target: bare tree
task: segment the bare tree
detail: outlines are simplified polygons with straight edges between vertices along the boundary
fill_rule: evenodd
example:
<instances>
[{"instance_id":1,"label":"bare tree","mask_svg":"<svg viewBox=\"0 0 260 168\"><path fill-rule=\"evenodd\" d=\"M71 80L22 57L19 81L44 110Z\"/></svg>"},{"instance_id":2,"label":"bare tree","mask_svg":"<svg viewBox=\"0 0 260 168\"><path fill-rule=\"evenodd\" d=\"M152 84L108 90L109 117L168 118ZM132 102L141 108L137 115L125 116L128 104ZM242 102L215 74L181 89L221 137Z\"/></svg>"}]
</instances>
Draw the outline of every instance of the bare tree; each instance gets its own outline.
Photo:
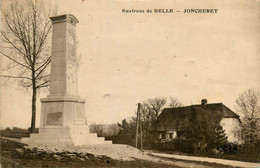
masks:
<instances>
[{"instance_id":1,"label":"bare tree","mask_svg":"<svg viewBox=\"0 0 260 168\"><path fill-rule=\"evenodd\" d=\"M149 120L143 123L149 124L145 126L142 127L150 130L148 131L151 132L151 131L155 134L152 137L157 139L158 137L157 133L158 127L158 118L163 109L163 108L166 104L166 98L162 97L156 97L152 99L148 99L147 101L143 103L143 105L146 110L143 110L143 114L145 111L146 113L144 120ZM151 128L150 126L151 124Z\"/></svg>"},{"instance_id":2,"label":"bare tree","mask_svg":"<svg viewBox=\"0 0 260 168\"><path fill-rule=\"evenodd\" d=\"M260 115L259 92L256 91L252 89L250 89L239 95L239 96L236 100L235 108L241 115L242 113L242 127L243 135L245 139L245 141L252 145L256 142L259 137L260 133Z\"/></svg>"},{"instance_id":3,"label":"bare tree","mask_svg":"<svg viewBox=\"0 0 260 168\"><path fill-rule=\"evenodd\" d=\"M141 104L140 114L140 118L142 126L142 129L143 135L145 139L149 138L149 132L153 127L153 118L154 118L151 110L149 110L148 105L149 104Z\"/></svg>"},{"instance_id":4,"label":"bare tree","mask_svg":"<svg viewBox=\"0 0 260 168\"><path fill-rule=\"evenodd\" d=\"M56 15L56 11L52 9L46 10L41 2L28 0L26 1L18 1L18 0L11 3L7 8L2 11L2 15L3 25L1 31L1 39L0 54L3 58L7 59L9 63L6 67L5 74L1 73L0 77L5 78L10 81L13 80L17 81L18 85L24 88L29 88L32 92L32 108L31 127L30 129L33 133L35 129L36 111L36 99L37 93L41 88L48 87L50 82L49 65L51 61L50 52L50 48L48 44L48 38L51 31L52 24L49 18L51 16Z\"/></svg>"},{"instance_id":5,"label":"bare tree","mask_svg":"<svg viewBox=\"0 0 260 168\"><path fill-rule=\"evenodd\" d=\"M170 102L169 106L172 107L180 107L184 105L177 99L173 97L170 97Z\"/></svg>"},{"instance_id":6,"label":"bare tree","mask_svg":"<svg viewBox=\"0 0 260 168\"><path fill-rule=\"evenodd\" d=\"M100 137L103 132L103 125L94 123L90 125L90 131L93 133L97 133L98 137L99 135Z\"/></svg>"},{"instance_id":7,"label":"bare tree","mask_svg":"<svg viewBox=\"0 0 260 168\"><path fill-rule=\"evenodd\" d=\"M111 135L114 136L118 134L119 130L119 128L117 124L111 124L109 128L111 132Z\"/></svg>"},{"instance_id":8,"label":"bare tree","mask_svg":"<svg viewBox=\"0 0 260 168\"><path fill-rule=\"evenodd\" d=\"M166 98L162 97L156 97L152 99L148 99L146 103L145 104L145 105L150 111L153 115L155 121L156 121L158 117L166 103Z\"/></svg>"}]
</instances>

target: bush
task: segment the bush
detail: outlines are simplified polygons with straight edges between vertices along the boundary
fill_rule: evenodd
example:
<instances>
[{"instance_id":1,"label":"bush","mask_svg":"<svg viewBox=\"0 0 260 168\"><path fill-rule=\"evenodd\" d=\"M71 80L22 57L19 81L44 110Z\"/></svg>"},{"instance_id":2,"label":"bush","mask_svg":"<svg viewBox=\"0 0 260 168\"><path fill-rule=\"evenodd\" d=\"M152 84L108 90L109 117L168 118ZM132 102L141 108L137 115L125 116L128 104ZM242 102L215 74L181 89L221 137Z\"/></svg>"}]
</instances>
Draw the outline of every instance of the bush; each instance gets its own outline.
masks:
<instances>
[{"instance_id":1,"label":"bush","mask_svg":"<svg viewBox=\"0 0 260 168\"><path fill-rule=\"evenodd\" d=\"M179 152L192 153L193 149L191 144L186 141L179 138L177 138L170 141L145 141L143 144L144 149L153 149L163 151L174 151Z\"/></svg>"},{"instance_id":2,"label":"bush","mask_svg":"<svg viewBox=\"0 0 260 168\"><path fill-rule=\"evenodd\" d=\"M30 133L28 129L19 128L17 127L13 127L12 129L8 127L4 130L0 130L0 136L4 137L19 138L25 137L29 137ZM37 131L38 133L38 128Z\"/></svg>"}]
</instances>

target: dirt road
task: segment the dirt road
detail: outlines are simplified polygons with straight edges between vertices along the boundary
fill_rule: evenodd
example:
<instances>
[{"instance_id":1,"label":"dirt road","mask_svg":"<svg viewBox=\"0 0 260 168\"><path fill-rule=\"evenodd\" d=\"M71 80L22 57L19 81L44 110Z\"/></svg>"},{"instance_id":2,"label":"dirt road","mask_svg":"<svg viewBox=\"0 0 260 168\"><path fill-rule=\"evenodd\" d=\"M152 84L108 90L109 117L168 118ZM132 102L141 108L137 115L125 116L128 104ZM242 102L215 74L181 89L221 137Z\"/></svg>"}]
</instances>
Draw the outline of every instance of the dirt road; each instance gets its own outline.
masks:
<instances>
[{"instance_id":1,"label":"dirt road","mask_svg":"<svg viewBox=\"0 0 260 168\"><path fill-rule=\"evenodd\" d=\"M211 158L203 157L188 156L178 155L171 154L157 153L151 153L151 155L156 156L158 156L166 158L170 158L182 160L193 161L205 162L212 163L220 164L225 165L237 167L250 168L258 168L260 167L260 163L256 163L246 162L230 160L222 159Z\"/></svg>"}]
</instances>

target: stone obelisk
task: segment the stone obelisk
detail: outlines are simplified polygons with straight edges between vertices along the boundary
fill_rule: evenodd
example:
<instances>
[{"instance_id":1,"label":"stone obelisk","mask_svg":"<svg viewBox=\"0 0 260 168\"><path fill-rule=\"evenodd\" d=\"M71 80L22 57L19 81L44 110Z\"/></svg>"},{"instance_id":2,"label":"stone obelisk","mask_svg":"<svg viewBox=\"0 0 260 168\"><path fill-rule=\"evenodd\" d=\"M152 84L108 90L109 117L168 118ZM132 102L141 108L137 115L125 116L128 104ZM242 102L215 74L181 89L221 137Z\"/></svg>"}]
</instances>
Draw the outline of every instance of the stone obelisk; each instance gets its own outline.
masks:
<instances>
[{"instance_id":1,"label":"stone obelisk","mask_svg":"<svg viewBox=\"0 0 260 168\"><path fill-rule=\"evenodd\" d=\"M76 44L76 25L78 21L73 15L67 14L69 15L63 15L51 17L53 26L52 37L51 66L50 94L45 98L41 99L42 106L41 107L41 116L39 134L30 134L30 138L23 138L22 142L39 145L43 145L66 146L73 145L75 146L89 144L100 144L111 143L111 141L104 141L104 138L97 137L97 134L90 134L89 131L85 116L85 101L78 96L77 89L77 67Z\"/></svg>"}]
</instances>

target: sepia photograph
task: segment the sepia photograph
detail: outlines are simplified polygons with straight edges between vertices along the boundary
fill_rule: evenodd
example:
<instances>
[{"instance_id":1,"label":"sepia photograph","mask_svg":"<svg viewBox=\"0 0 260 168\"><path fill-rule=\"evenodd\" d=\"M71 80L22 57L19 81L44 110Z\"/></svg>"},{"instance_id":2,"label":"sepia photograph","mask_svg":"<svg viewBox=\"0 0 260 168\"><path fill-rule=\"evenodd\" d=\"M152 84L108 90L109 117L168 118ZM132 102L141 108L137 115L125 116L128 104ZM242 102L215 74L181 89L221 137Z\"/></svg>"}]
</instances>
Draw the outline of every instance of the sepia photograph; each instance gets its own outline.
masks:
<instances>
[{"instance_id":1,"label":"sepia photograph","mask_svg":"<svg viewBox=\"0 0 260 168\"><path fill-rule=\"evenodd\" d=\"M128 167L161 168L226 168L245 167L256 168L260 166L260 0L207 0L189 0L185 1L177 0L13 0L0 0L0 167L7 168L31 168L46 167L69 168L86 167L97 168L104 167L123 168Z\"/></svg>"}]
</instances>

